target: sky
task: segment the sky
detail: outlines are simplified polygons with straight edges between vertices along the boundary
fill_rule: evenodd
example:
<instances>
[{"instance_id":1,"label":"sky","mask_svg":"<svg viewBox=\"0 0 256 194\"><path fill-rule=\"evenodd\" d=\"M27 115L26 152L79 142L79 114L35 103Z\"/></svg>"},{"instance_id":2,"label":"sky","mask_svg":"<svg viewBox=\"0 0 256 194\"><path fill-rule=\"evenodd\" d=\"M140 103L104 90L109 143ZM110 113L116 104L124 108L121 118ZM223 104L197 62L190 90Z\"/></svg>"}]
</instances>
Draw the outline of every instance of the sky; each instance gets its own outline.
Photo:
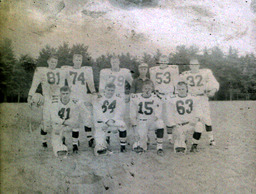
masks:
<instances>
[{"instance_id":1,"label":"sky","mask_svg":"<svg viewBox=\"0 0 256 194\"><path fill-rule=\"evenodd\" d=\"M115 53L117 54L129 52L133 55L141 55L145 52L153 55L159 48L165 55L175 51L176 46L185 45L188 47L193 45L198 46L202 51L204 47L212 48L210 47L218 46L227 52L230 46L239 50L239 54L256 53L256 14L253 14L250 8L251 1L233 0L153 0L154 3L149 5L129 3L124 0L40 0L1 0L0 5L0 38L10 38L13 42L13 46L16 56L23 54L28 54L34 57L38 56L40 50L47 44L51 46L56 47L65 41L71 44L82 43L89 46L89 52L94 58L107 53ZM129 0L134 2L140 0Z\"/></svg>"}]
</instances>

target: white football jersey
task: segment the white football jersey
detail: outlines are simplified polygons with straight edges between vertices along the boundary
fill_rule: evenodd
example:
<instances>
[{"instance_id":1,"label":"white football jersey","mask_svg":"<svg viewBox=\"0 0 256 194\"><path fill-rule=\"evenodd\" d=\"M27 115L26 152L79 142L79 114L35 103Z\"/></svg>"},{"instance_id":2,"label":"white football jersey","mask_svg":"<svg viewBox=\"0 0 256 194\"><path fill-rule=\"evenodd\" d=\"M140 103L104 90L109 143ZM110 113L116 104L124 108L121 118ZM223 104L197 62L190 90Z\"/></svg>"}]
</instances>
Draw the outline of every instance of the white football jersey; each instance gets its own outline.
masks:
<instances>
[{"instance_id":1,"label":"white football jersey","mask_svg":"<svg viewBox=\"0 0 256 194\"><path fill-rule=\"evenodd\" d=\"M66 73L68 85L71 89L71 97L74 99L85 101L85 99L87 95L87 85L88 87L92 94L93 93L95 92L95 88L94 84L93 73L92 67L86 66L79 69L76 69L71 66L62 66L62 68Z\"/></svg>"},{"instance_id":2,"label":"white football jersey","mask_svg":"<svg viewBox=\"0 0 256 194\"><path fill-rule=\"evenodd\" d=\"M202 114L200 104L200 98L202 97L193 96L189 94L185 97L179 97L178 95L174 96L166 96L164 100L166 101L167 108L171 110L170 113L171 111L172 115L168 115L169 118L170 116L169 120L172 124L173 125L180 124L188 122L192 122L195 121L195 118L201 118L202 116Z\"/></svg>"},{"instance_id":3,"label":"white football jersey","mask_svg":"<svg viewBox=\"0 0 256 194\"><path fill-rule=\"evenodd\" d=\"M161 118L162 108L162 104L161 100L157 95L153 94L148 98L144 98L141 93L138 94L133 94L131 95L130 108L130 116L132 124L138 123L137 122L137 120L144 119L148 119L146 120L152 119L156 118L154 117Z\"/></svg>"},{"instance_id":4,"label":"white football jersey","mask_svg":"<svg viewBox=\"0 0 256 194\"><path fill-rule=\"evenodd\" d=\"M92 104L93 108L93 112L94 122L96 122L100 121L105 122L109 120L109 119L118 120L122 120L121 116L123 115L123 112L125 108L125 103L124 103L119 95L113 95L113 97L109 98L104 97L106 96L96 95L92 95L91 98L90 103Z\"/></svg>"},{"instance_id":5,"label":"white football jersey","mask_svg":"<svg viewBox=\"0 0 256 194\"><path fill-rule=\"evenodd\" d=\"M124 68L120 68L120 71L118 72L114 72L109 68L105 69L102 69L100 72L100 79L99 90L101 94L104 91L105 87L106 84L110 82L114 83L116 87L115 91L116 91L115 93L120 95L123 96L124 96L125 92L125 82L127 81L130 85L131 87L133 79L129 69Z\"/></svg>"},{"instance_id":6,"label":"white football jersey","mask_svg":"<svg viewBox=\"0 0 256 194\"><path fill-rule=\"evenodd\" d=\"M159 66L151 67L149 71L150 75L150 79L153 81L155 88L155 90L157 90L161 93L173 93L174 91L174 87L176 84L175 82L179 76L179 71L178 66L174 65L170 65L163 69Z\"/></svg>"},{"instance_id":7,"label":"white football jersey","mask_svg":"<svg viewBox=\"0 0 256 194\"><path fill-rule=\"evenodd\" d=\"M37 67L34 74L31 88L29 92L29 95L33 96L35 93L40 83L41 83L44 97L48 98L54 95L59 95L60 93L60 89L65 83L65 79L66 75L65 74L61 69L57 68L53 70L50 69L46 67Z\"/></svg>"},{"instance_id":8,"label":"white football jersey","mask_svg":"<svg viewBox=\"0 0 256 194\"><path fill-rule=\"evenodd\" d=\"M51 118L51 122L55 124L62 124L64 120L68 120L74 122L74 123L78 122L79 114L79 108L77 104L72 100L69 101L66 105L61 102L61 100L57 101L59 102L52 103L51 111L50 112Z\"/></svg>"},{"instance_id":9,"label":"white football jersey","mask_svg":"<svg viewBox=\"0 0 256 194\"><path fill-rule=\"evenodd\" d=\"M188 92L193 95L204 95L207 91L211 91L213 89L219 90L219 84L215 78L211 70L209 69L199 69L199 72L197 73L193 73L190 71L186 71L181 74L181 78L182 78L187 82L188 86Z\"/></svg>"}]
</instances>

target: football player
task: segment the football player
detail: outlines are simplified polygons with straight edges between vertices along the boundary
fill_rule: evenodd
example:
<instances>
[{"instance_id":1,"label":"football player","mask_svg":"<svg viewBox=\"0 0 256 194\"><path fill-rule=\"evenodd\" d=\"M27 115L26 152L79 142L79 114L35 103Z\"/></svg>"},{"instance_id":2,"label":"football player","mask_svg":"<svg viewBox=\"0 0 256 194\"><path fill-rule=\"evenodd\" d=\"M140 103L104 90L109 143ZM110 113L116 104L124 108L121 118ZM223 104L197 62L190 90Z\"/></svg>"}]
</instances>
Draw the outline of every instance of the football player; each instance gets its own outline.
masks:
<instances>
[{"instance_id":1,"label":"football player","mask_svg":"<svg viewBox=\"0 0 256 194\"><path fill-rule=\"evenodd\" d=\"M79 104L80 110L80 118L87 136L88 143L89 147L93 147L93 142L94 140L92 136L92 124L91 120L92 111L92 107L88 106L88 103L84 103L90 98L90 94L88 94L88 88L91 93L95 93L95 89L93 76L93 72L92 67L87 66L81 67L83 59L83 56L80 54L74 54L73 57L73 67L67 66L63 66L62 69L66 71L67 76L68 86L70 86L72 90L71 97L72 100L77 102ZM73 135L74 141L78 140L80 127L76 129L73 129ZM74 143L74 151L78 151L78 141Z\"/></svg>"},{"instance_id":2,"label":"football player","mask_svg":"<svg viewBox=\"0 0 256 194\"><path fill-rule=\"evenodd\" d=\"M172 113L173 114L169 115L167 132L168 136L172 135L173 132L174 136L174 151L176 152L180 152L185 153L187 149L186 142L185 144L186 136L186 132L189 130L193 130L197 124L200 119L201 111L199 100L200 97L192 96L188 93L188 88L186 82L182 81L179 81L176 88L177 95L175 96L168 96L165 98L166 102L166 104L169 104L168 108L170 108ZM172 139L172 136L171 138L168 139Z\"/></svg>"},{"instance_id":3,"label":"football player","mask_svg":"<svg viewBox=\"0 0 256 194\"><path fill-rule=\"evenodd\" d=\"M116 94L118 94L122 97L124 97L124 94L126 94L127 99L129 95L129 91L127 89L126 91L126 86L128 83L131 87L133 79L129 69L124 68L120 68L120 62L118 57L115 56L111 58L111 69L109 68L103 69L100 71L100 75L99 92L102 93L104 92L106 84L112 82L115 84L116 88L115 90Z\"/></svg>"},{"instance_id":4,"label":"football player","mask_svg":"<svg viewBox=\"0 0 256 194\"><path fill-rule=\"evenodd\" d=\"M68 86L64 86L60 88L60 100L52 103L51 112L50 117L51 115L52 136L52 143L53 149L55 156L58 156L59 152L62 152L67 153L68 150L66 145L64 132L69 131L74 131L71 129L80 127L79 126L78 117L79 119L79 108L75 101L71 100L70 96L71 94L71 90ZM76 146L74 143L72 147Z\"/></svg>"},{"instance_id":5,"label":"football player","mask_svg":"<svg viewBox=\"0 0 256 194\"><path fill-rule=\"evenodd\" d=\"M41 85L44 98L43 113L43 124L41 129L42 143L43 147L47 147L47 140L46 136L50 125L50 111L52 102L58 101L59 97L59 93L60 87L64 86L65 82L65 74L60 69L56 68L57 64L58 64L58 60L57 56L53 55L49 57L47 61L48 67L37 67L34 74L31 88L30 89L27 101L31 106L33 102L32 98L34 95L40 83Z\"/></svg>"},{"instance_id":6,"label":"football player","mask_svg":"<svg viewBox=\"0 0 256 194\"><path fill-rule=\"evenodd\" d=\"M215 145L215 143L212 130L212 124L210 114L210 112L209 97L213 97L215 94L219 89L219 84L215 78L211 70L209 69L200 69L200 64L198 60L196 59L191 59L190 62L190 71L183 72L181 76L187 81L188 87L188 92L192 95L197 96L201 96L201 105L203 113L203 117L201 121L201 125L196 127L195 133L194 133L193 137L194 143L191 150L192 151L196 149L198 142L205 127L209 137L209 141L210 145Z\"/></svg>"},{"instance_id":7,"label":"football player","mask_svg":"<svg viewBox=\"0 0 256 194\"><path fill-rule=\"evenodd\" d=\"M164 100L164 97L170 94L173 95L174 93L174 88L176 84L176 81L179 77L179 69L177 65L168 65L169 63L169 58L165 55L164 55L159 58L159 66L151 67L150 70L150 78L153 82L155 86L155 90ZM167 115L168 115L172 114L171 113L167 111L171 110L164 105L163 104L162 117L165 123L169 122L168 121ZM169 139L172 136L168 136Z\"/></svg>"},{"instance_id":8,"label":"football player","mask_svg":"<svg viewBox=\"0 0 256 194\"><path fill-rule=\"evenodd\" d=\"M157 155L164 155L162 143L163 143L164 129L164 123L162 119L161 120L162 107L160 98L156 95L152 93L154 88L153 82L150 80L148 80L143 83L142 91L144 92L141 94L133 94L131 98L130 107L130 115L132 126L134 130L135 136L135 142L133 146L134 151L138 152L142 152L147 150L148 136L148 130L154 130L157 138Z\"/></svg>"},{"instance_id":9,"label":"football player","mask_svg":"<svg viewBox=\"0 0 256 194\"><path fill-rule=\"evenodd\" d=\"M124 105L122 98L117 94L115 94L116 85L112 82L105 85L105 89L102 96L101 94L92 96L91 101L92 106L93 104L93 110L94 120L95 132L94 136L95 140L95 146L94 151L95 155L106 154L107 152L107 147L110 143L110 135L111 131L114 132L119 132L120 144L120 151L125 153L126 149L126 138L127 134L126 127L122 117L125 107L125 103Z\"/></svg>"}]
</instances>

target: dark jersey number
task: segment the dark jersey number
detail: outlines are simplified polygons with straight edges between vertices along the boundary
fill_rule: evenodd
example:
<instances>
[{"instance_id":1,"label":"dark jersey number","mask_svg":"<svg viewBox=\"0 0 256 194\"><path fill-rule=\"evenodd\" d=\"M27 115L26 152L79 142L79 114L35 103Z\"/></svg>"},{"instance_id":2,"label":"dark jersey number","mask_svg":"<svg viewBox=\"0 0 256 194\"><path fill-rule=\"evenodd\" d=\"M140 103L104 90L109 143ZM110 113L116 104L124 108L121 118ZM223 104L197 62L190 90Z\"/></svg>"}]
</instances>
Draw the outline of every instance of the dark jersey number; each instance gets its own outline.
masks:
<instances>
[{"instance_id":1,"label":"dark jersey number","mask_svg":"<svg viewBox=\"0 0 256 194\"><path fill-rule=\"evenodd\" d=\"M189 85L193 87L194 86L203 86L202 82L201 84L202 80L202 75L196 75L195 77L191 76L188 76L187 79L189 83Z\"/></svg>"},{"instance_id":2,"label":"dark jersey number","mask_svg":"<svg viewBox=\"0 0 256 194\"><path fill-rule=\"evenodd\" d=\"M111 103L110 104L108 100L105 100L102 106L103 112L104 113L108 110L110 110L110 113L114 112L114 110L116 107L116 100L115 100Z\"/></svg>"},{"instance_id":3,"label":"dark jersey number","mask_svg":"<svg viewBox=\"0 0 256 194\"><path fill-rule=\"evenodd\" d=\"M193 108L193 100L191 99L187 99L184 104L184 101L180 100L176 102L176 108L178 112L180 115L184 115L186 113L190 114L192 112ZM189 106L188 107L186 110L184 106L185 104Z\"/></svg>"},{"instance_id":4,"label":"dark jersey number","mask_svg":"<svg viewBox=\"0 0 256 194\"><path fill-rule=\"evenodd\" d=\"M153 105L153 101L150 102L143 102L145 103L141 102L139 104L139 109L138 113L147 115L151 115L153 112L153 108L149 106ZM142 109L146 108L145 109L145 110Z\"/></svg>"},{"instance_id":5,"label":"dark jersey number","mask_svg":"<svg viewBox=\"0 0 256 194\"><path fill-rule=\"evenodd\" d=\"M57 84L58 85L60 81L60 75L58 71L56 74L52 72L47 72L47 80L49 84Z\"/></svg>"},{"instance_id":6,"label":"dark jersey number","mask_svg":"<svg viewBox=\"0 0 256 194\"><path fill-rule=\"evenodd\" d=\"M170 72L167 72L163 73L160 72L156 73L156 82L159 84L163 83L167 84L170 83L171 79L171 75Z\"/></svg>"},{"instance_id":7,"label":"dark jersey number","mask_svg":"<svg viewBox=\"0 0 256 194\"><path fill-rule=\"evenodd\" d=\"M74 86L76 83L76 81L80 81L81 83L81 85L85 85L85 83L84 72L80 73L78 77L78 73L76 72L70 71L70 76L73 76L73 82L72 80Z\"/></svg>"},{"instance_id":8,"label":"dark jersey number","mask_svg":"<svg viewBox=\"0 0 256 194\"><path fill-rule=\"evenodd\" d=\"M61 108L61 110L59 110L58 114L61 119L65 119L66 120L70 118L70 108Z\"/></svg>"}]
</instances>

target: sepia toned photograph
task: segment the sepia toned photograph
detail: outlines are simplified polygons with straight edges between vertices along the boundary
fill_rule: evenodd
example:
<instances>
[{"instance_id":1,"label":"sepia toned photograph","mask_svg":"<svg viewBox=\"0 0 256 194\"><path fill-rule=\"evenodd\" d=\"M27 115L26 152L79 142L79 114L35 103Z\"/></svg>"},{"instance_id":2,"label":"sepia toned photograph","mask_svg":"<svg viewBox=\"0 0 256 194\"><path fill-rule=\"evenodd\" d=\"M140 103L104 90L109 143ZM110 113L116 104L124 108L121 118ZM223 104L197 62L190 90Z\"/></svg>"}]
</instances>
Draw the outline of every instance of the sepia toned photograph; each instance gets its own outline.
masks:
<instances>
[{"instance_id":1,"label":"sepia toned photograph","mask_svg":"<svg viewBox=\"0 0 256 194\"><path fill-rule=\"evenodd\" d=\"M70 0L0 0L0 156L0 193L35 193L39 194L58 193L86 194L91 193L153 193L256 193L256 19L256 0Z\"/></svg>"}]
</instances>

